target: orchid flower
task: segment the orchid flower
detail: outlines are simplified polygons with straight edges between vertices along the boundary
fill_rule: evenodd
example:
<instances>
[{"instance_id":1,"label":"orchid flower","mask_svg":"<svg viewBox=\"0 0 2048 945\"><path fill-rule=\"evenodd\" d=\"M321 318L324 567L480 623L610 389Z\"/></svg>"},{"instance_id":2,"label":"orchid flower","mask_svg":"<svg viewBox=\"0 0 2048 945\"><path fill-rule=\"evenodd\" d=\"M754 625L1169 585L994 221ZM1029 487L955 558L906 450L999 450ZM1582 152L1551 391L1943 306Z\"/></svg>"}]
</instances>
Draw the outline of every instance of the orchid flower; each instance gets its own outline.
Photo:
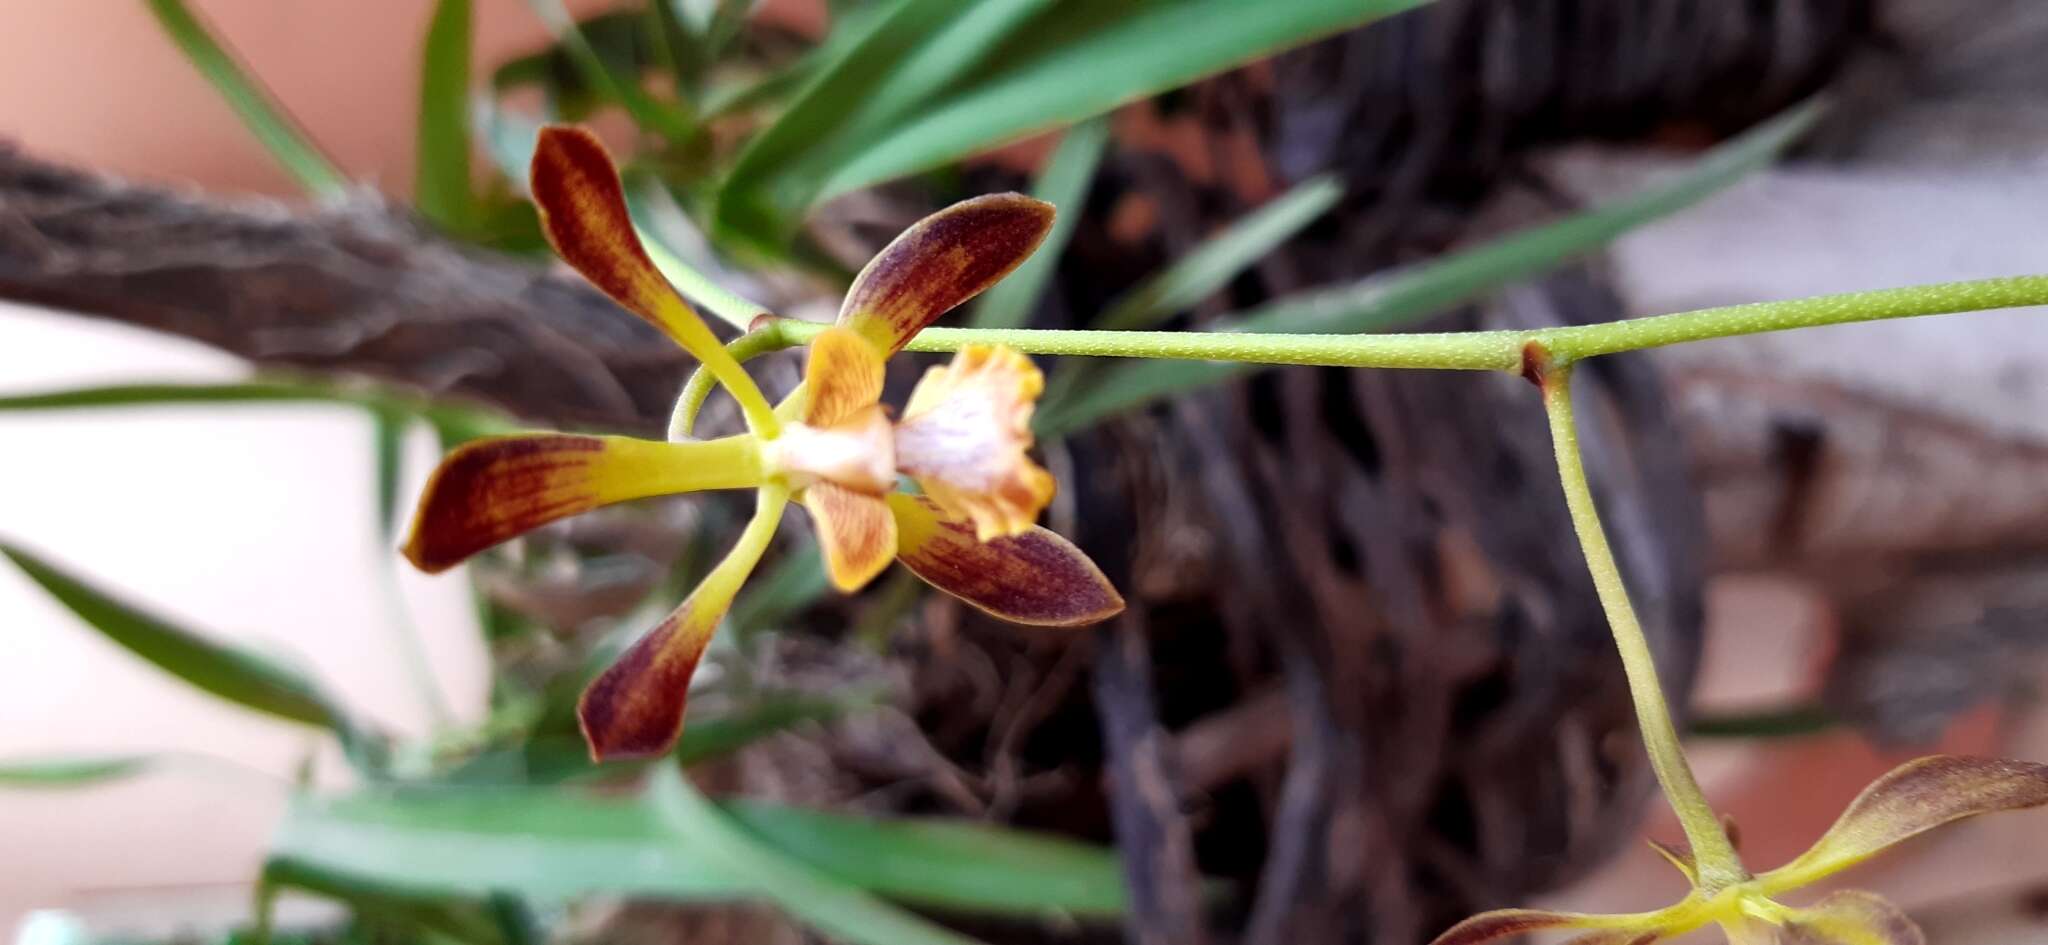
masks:
<instances>
[{"instance_id":1,"label":"orchid flower","mask_svg":"<svg viewBox=\"0 0 2048 945\"><path fill-rule=\"evenodd\" d=\"M1652 843L1695 887L1677 904L1652 912L1611 915L1511 909L1483 913L1464 920L1435 939L1432 945L1468 945L1543 930L1581 931L1568 945L1646 945L1717 923L1733 945L1924 945L1925 939L1916 924L1895 906L1872 892L1839 890L1802 909L1781 904L1776 898L1867 860L1889 847L1932 828L1977 814L2048 804L2048 764L1933 755L1912 761L1882 776L1863 791L1819 841L1793 861L1767 872L1750 876L1738 863L1700 865L1688 849Z\"/></svg>"},{"instance_id":2,"label":"orchid flower","mask_svg":"<svg viewBox=\"0 0 2048 945\"><path fill-rule=\"evenodd\" d=\"M633 229L616 169L599 141L580 128L548 127L539 136L531 171L531 192L556 253L619 304L652 323L696 358L739 401L749 432L711 440L651 441L619 436L526 434L475 441L451 453L429 479L403 552L419 568L433 573L543 524L626 499L717 489L755 489L757 509L730 552L675 611L618 659L583 693L578 714L594 759L662 754L680 734L689 681L719 622L764 552L789 501L802 503L814 523L832 584L848 593L865 585L894 559L928 583L999 618L1026 625L1077 626L1118 614L1124 602L1093 562L1063 537L1033 524L1055 490L1052 477L1029 459L1030 417L1043 377L1023 354L1000 346L970 346L924 376L896 421L880 402L886 360L935 319L999 281L1034 251L1052 225L1052 205L1014 193L965 200L919 221L887 246L856 277L834 326L813 340L802 388L772 408L754 382L653 264ZM898 490L900 475L918 483L921 495Z\"/></svg>"}]
</instances>

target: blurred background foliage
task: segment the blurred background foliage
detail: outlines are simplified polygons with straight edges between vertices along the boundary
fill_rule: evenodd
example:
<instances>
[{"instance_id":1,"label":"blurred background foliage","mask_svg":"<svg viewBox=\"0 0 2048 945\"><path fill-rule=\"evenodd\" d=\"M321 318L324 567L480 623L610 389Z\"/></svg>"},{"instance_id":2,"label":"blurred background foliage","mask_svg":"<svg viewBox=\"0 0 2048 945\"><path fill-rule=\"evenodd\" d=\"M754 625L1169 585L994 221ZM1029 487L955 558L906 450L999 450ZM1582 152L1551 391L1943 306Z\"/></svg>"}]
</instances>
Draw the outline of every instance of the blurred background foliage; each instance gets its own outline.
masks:
<instances>
[{"instance_id":1,"label":"blurred background foliage","mask_svg":"<svg viewBox=\"0 0 2048 945\"><path fill-rule=\"evenodd\" d=\"M1133 0L841 0L809 31L757 16L752 0L645 0L577 20L555 0L527 0L554 42L502 63L476 61L470 0L438 0L422 34L413 203L419 240L543 268L547 251L521 189L535 129L544 122L593 122L618 148L643 235L683 292L740 330L762 307L801 317L829 304L869 251L929 207L984 189L1025 188L1061 207L1060 224L1031 263L955 318L957 324L1317 332L1393 331L1462 307L1549 272L1764 168L1822 119L1821 90L1865 24L1858 4L1792 3L1813 29L1781 32L1770 83L1750 82L1768 30L1731 12L1727 53L1675 78L1553 54L1549 85L1488 45L1588 31L1455 2L1396 18L1426 0ZM1204 816L1224 824L1178 855L1204 879L1149 860L1187 820L1130 810L1114 758L1123 722L1157 731L1148 709L1123 719L1111 669L1092 693L1103 727L1071 719L1073 658L1032 650L1049 703L1008 709L1051 720L1030 745L1002 744L987 719L967 724L990 757L1052 752L1030 763L1043 776L1106 782L1051 801L984 804L977 820L925 793L844 810L815 809L802 774L766 778L788 801L748 799L764 782L737 754L774 735L869 719L866 738L914 755L898 722L873 722L876 710L938 685L890 655L891 632L922 610L915 582L886 582L853 603L829 599L815 549L790 536L732 612L675 753L650 765L591 766L574 725L573 701L591 675L696 580L733 524L716 502L646 516L612 515L502 550L468 572L494 664L488 718L413 741L392 736L322 691L319 669L230 645L122 600L107 583L13 544L0 552L107 640L208 694L334 739L353 786L318 790L309 769L273 842L249 926L219 932L220 940L506 943L656 937L633 924L649 915L676 921L660 938L791 940L788 927L746 909L674 915L596 910L592 902L764 903L811 935L862 943L1172 940L1178 914L1263 942L1284 938L1291 897L1321 895L1329 912L1363 909L1339 878L1257 891L1290 834L1329 822L1232 817L1227 796ZM591 409L486 387L436 390L395 361L320 364L238 385L133 384L0 397L0 411L53 411L170 404L334 403L364 412L375 442L378 528L387 539L402 524L403 438L424 427L443 448L529 422L643 432L659 423L687 365L634 351L648 339L627 325L604 355L627 395ZM1102 511L1102 479L1133 449L1168 467L1191 460L1118 418L1172 417L1249 373L1244 365L1159 362L1056 364L1037 425L1088 534L1134 530L1144 494ZM1585 136L1690 143L1686 167L1590 208L1555 200L1476 236L1465 219L1516 148ZM184 0L146 0L162 29L313 201L341 213L363 196ZM1515 888L1445 871L1314 940L1401 941ZM202 756L24 758L0 765L0 786L57 790L155 769L218 766ZM1135 690L1181 717L1209 709L1207 668L1164 656ZM1530 838L1559 862L1495 864L1528 888L1553 884L1613 842ZM1834 725L1828 710L1799 706L1747 719L1702 720L1702 731L1746 738ZM342 904L345 922L302 927L272 922L269 908L285 891ZM1681 666L1697 646L1697 587L1678 586L1663 610ZM1253 141L1228 103L1265 96L1291 101ZM1359 464L1364 422L1328 404L1320 409ZM1600 803L1630 809L1644 782L1609 772ZM1684 586L1688 535L1673 526L1670 579ZM1634 15L1568 3L1627 37ZM1221 699L1267 708L1283 697L1244 684ZM1220 152L1262 169L1247 183L1211 166ZM854 782L888 784L890 757L870 757ZM427 704L441 699L422 660L407 669ZM1697 4L1663 3L1678 24L1715 19ZM1111 575L1125 584L1145 577L1125 547ZM1078 777L1047 738L1083 743ZM1389 90L1413 111L1389 112L1358 90ZM34 942L82 940L52 917ZM1095 643L1112 652L1141 627L1100 632ZM1260 655L1261 673L1316 650L1307 650ZM420 634L400 605L387 631ZM1275 257L1305 236L1319 255ZM1319 554L1373 556L1335 541ZM1254 414L1281 383L1248 394ZM1617 377L1619 400L1650 396ZM1402 53L1438 60L1404 73ZM1228 650L1228 635L1187 645Z\"/></svg>"}]
</instances>

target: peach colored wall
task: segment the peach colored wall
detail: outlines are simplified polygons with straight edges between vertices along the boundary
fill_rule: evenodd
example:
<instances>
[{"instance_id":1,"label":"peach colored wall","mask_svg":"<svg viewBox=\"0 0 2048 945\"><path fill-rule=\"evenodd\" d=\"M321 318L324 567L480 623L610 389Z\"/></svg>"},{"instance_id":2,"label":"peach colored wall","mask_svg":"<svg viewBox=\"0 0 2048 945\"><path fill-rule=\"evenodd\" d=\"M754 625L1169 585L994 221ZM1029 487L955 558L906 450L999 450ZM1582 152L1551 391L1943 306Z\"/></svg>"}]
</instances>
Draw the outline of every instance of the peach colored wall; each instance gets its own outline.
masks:
<instances>
[{"instance_id":1,"label":"peach colored wall","mask_svg":"<svg viewBox=\"0 0 2048 945\"><path fill-rule=\"evenodd\" d=\"M0 135L41 154L145 179L194 182L209 188L295 194L297 188L242 128L233 113L162 34L154 18L140 0L77 0L70 2L14 2L0 18ZM395 195L409 192L420 37L435 4L430 0L190 0L191 6L211 23L346 171ZM546 30L523 0L476 0L476 61L482 66L545 43ZM613 6L605 0L566 0L572 10L584 14Z\"/></svg>"}]
</instances>

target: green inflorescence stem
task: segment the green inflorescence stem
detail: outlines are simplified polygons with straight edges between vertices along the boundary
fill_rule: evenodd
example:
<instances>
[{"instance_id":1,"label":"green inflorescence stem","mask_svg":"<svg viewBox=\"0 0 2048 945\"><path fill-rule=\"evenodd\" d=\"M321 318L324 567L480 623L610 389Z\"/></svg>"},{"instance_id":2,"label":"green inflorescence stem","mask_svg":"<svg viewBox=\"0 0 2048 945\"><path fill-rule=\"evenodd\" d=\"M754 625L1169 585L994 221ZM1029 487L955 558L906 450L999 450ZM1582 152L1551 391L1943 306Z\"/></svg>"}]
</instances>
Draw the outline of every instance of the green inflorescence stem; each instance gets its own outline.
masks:
<instances>
[{"instance_id":1,"label":"green inflorescence stem","mask_svg":"<svg viewBox=\"0 0 2048 945\"><path fill-rule=\"evenodd\" d=\"M1723 828L1705 798L1685 756L1660 683L1653 655L1626 591L1621 573L1606 538L1583 466L1571 400L1571 366L1551 364L1546 357L1534 372L1540 379L1559 472L1571 518L1625 670L1643 739L1657 778L1681 824L1694 855L1699 887L1706 895L1749 878Z\"/></svg>"},{"instance_id":2,"label":"green inflorescence stem","mask_svg":"<svg viewBox=\"0 0 2048 945\"><path fill-rule=\"evenodd\" d=\"M1225 361L1283 365L1521 371L1524 346L1536 341L1560 364L1600 355L1707 339L1823 325L2048 304L2048 276L2019 276L1916 286L1723 307L1593 325L1511 331L1393 334L1283 334L1277 333L927 328L910 341L908 351L949 352L970 344L1003 344L1031 354ZM826 329L827 325L783 319L771 324L787 344L804 344Z\"/></svg>"}]
</instances>

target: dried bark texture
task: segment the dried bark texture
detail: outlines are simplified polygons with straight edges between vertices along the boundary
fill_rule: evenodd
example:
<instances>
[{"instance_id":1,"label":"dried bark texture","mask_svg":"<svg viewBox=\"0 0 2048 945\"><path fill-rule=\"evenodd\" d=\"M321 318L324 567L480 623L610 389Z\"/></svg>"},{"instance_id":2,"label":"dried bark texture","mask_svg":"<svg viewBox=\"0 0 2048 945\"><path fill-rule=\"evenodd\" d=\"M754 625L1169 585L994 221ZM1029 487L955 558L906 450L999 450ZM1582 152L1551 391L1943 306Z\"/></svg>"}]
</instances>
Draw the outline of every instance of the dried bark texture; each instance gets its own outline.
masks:
<instances>
[{"instance_id":1,"label":"dried bark texture","mask_svg":"<svg viewBox=\"0 0 2048 945\"><path fill-rule=\"evenodd\" d=\"M580 280L551 274L535 263L457 246L422 229L405 211L366 197L344 206L308 212L267 201L235 201L132 185L44 162L0 144L0 296L172 333L221 348L264 366L368 375L442 394L483 400L548 425L656 432L691 362L653 328L631 317Z\"/></svg>"}]
</instances>

